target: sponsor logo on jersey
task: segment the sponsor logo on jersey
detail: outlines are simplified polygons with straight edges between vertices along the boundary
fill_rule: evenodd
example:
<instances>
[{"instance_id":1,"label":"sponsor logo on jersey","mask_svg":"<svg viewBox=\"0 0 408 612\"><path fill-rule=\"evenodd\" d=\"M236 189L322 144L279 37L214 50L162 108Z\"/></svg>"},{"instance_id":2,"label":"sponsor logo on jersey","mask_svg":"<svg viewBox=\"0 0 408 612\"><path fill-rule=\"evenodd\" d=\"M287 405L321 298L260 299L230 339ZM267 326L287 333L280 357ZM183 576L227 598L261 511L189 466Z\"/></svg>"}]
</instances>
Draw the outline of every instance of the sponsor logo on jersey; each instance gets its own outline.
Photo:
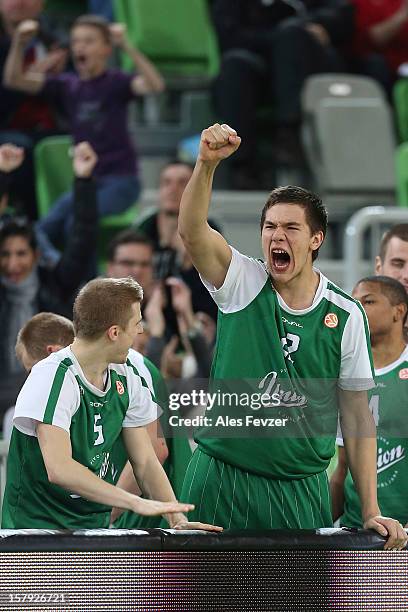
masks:
<instances>
[{"instance_id":1,"label":"sponsor logo on jersey","mask_svg":"<svg viewBox=\"0 0 408 612\"><path fill-rule=\"evenodd\" d=\"M338 325L338 318L336 314L334 313L329 313L325 316L324 323L328 328L336 328Z\"/></svg>"},{"instance_id":2,"label":"sponsor logo on jersey","mask_svg":"<svg viewBox=\"0 0 408 612\"><path fill-rule=\"evenodd\" d=\"M123 383L120 381L116 381L116 385L117 391L119 395L123 395L125 391L125 389Z\"/></svg>"},{"instance_id":3,"label":"sponsor logo on jersey","mask_svg":"<svg viewBox=\"0 0 408 612\"><path fill-rule=\"evenodd\" d=\"M396 446L391 446L389 441L384 438L380 437L378 439L377 464L377 474L379 475L387 472L378 479L378 488L383 488L389 486L394 482L398 474L398 468L395 467L398 463L406 458L405 448L399 444Z\"/></svg>"},{"instance_id":4,"label":"sponsor logo on jersey","mask_svg":"<svg viewBox=\"0 0 408 612\"><path fill-rule=\"evenodd\" d=\"M294 321L290 321L283 316L282 317L282 321L288 325L297 327L299 328L303 328L303 325L299 323Z\"/></svg>"},{"instance_id":5,"label":"sponsor logo on jersey","mask_svg":"<svg viewBox=\"0 0 408 612\"><path fill-rule=\"evenodd\" d=\"M399 371L399 378L403 380L407 380L408 378L408 368L404 368Z\"/></svg>"},{"instance_id":6,"label":"sponsor logo on jersey","mask_svg":"<svg viewBox=\"0 0 408 612\"><path fill-rule=\"evenodd\" d=\"M97 402L90 401L90 406L93 407L100 408L98 407L103 407L104 404L101 402L95 401Z\"/></svg>"}]
</instances>

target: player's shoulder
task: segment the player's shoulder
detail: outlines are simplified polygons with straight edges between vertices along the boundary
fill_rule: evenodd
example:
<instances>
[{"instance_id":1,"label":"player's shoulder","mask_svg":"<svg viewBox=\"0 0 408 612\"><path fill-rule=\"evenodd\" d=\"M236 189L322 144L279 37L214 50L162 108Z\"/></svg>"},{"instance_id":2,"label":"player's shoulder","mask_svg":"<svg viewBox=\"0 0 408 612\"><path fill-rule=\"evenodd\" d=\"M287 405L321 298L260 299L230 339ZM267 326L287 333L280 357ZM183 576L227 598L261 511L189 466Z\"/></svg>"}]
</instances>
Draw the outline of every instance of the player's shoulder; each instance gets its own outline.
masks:
<instances>
[{"instance_id":1,"label":"player's shoulder","mask_svg":"<svg viewBox=\"0 0 408 612\"><path fill-rule=\"evenodd\" d=\"M71 352L68 346L56 352L51 353L50 355L36 363L32 368L32 372L41 372L57 370L59 369L64 370L70 370L73 365L73 361Z\"/></svg>"},{"instance_id":2,"label":"player's shoulder","mask_svg":"<svg viewBox=\"0 0 408 612\"><path fill-rule=\"evenodd\" d=\"M119 374L123 375L129 378L136 377L140 378L150 384L152 380L152 377L143 355L139 352L133 349L129 349L125 363L121 364L110 364L110 367L115 370Z\"/></svg>"},{"instance_id":3,"label":"player's shoulder","mask_svg":"<svg viewBox=\"0 0 408 612\"><path fill-rule=\"evenodd\" d=\"M364 310L359 301L355 299L349 294L334 283L322 275L326 279L326 283L324 296L327 301L335 305L340 309L359 318L362 316L365 320L365 315Z\"/></svg>"}]
</instances>

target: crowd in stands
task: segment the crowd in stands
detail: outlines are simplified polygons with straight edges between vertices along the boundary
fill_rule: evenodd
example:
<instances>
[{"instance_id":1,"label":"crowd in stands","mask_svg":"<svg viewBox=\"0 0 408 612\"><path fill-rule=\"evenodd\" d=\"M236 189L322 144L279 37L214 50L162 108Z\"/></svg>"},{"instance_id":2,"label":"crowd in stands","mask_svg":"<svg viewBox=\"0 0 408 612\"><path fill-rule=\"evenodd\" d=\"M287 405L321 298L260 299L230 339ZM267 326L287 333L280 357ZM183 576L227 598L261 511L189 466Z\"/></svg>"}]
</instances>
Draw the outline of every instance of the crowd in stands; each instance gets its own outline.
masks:
<instances>
[{"instance_id":1,"label":"crowd in stands","mask_svg":"<svg viewBox=\"0 0 408 612\"><path fill-rule=\"evenodd\" d=\"M126 211L139 200L144 181L128 113L129 104L145 96L164 93L167 83L152 61L129 42L125 24L115 24L111 0L91 0L83 5L89 14L76 17L68 33L49 20L43 0L0 0L0 266L0 320L2 332L0 343L0 417L13 405L27 372L39 360L65 346L66 338L74 338L71 326L73 303L81 287L97 275L115 279L131 277L143 287L142 311L144 332L136 337L133 347L149 364L149 368L171 384L182 379L188 389L191 381L209 378L216 337L217 308L188 255L177 231L180 200L195 167L175 158L162 166L157 185L157 205L154 211L138 216L132 226L118 232L103 248L106 267L98 268L99 219ZM275 164L298 168L305 164L300 135L302 86L309 75L334 72L362 74L378 80L390 98L393 84L408 68L408 0L275 0L211 0L208 4L220 50L220 71L212 86L215 117L237 129L243 144L230 160L229 185L234 191L265 188L264 170ZM45 136L69 133L73 142L71 154L74 176L73 189L59 197L45 217L38 219L33 151ZM377 274L400 280L408 293L408 224L398 225L385 235L373 266ZM30 320L40 325L40 333L51 334L39 351L31 351ZM129 54L136 72L128 75L115 64L114 48ZM264 159L260 145L266 128L271 145L271 158ZM150 434L165 465L169 452ZM65 337L53 338L52 325L66 329ZM10 431L10 411L4 423L3 437ZM216 232L224 230L210 219L209 224ZM170 465L167 472L173 483Z\"/></svg>"}]
</instances>

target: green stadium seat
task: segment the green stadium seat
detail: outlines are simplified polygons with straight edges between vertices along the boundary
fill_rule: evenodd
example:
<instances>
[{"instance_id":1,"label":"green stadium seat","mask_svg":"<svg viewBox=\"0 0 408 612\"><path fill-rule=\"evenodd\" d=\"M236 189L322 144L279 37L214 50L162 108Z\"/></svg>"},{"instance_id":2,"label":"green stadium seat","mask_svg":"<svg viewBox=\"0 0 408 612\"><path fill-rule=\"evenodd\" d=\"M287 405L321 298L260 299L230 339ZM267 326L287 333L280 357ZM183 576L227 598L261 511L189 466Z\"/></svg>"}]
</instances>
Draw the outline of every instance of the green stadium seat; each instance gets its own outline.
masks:
<instances>
[{"instance_id":1,"label":"green stadium seat","mask_svg":"<svg viewBox=\"0 0 408 612\"><path fill-rule=\"evenodd\" d=\"M69 150L72 145L72 139L67 135L47 137L37 144L34 150L34 162L36 178L36 189L39 218L43 218L47 213L56 199L71 188L73 180L72 160L69 154ZM99 225L100 229L99 242L102 260L104 256L104 246L117 232L127 228L135 222L136 214L136 203L127 210L119 214L106 216L100 220Z\"/></svg>"},{"instance_id":2,"label":"green stadium seat","mask_svg":"<svg viewBox=\"0 0 408 612\"><path fill-rule=\"evenodd\" d=\"M397 186L396 184L397 192L397 202L399 206L406 207L408 206L408 141L398 146L396 153L396 172Z\"/></svg>"},{"instance_id":3,"label":"green stadium seat","mask_svg":"<svg viewBox=\"0 0 408 612\"><path fill-rule=\"evenodd\" d=\"M206 77L210 79L217 75L219 67L218 49L214 32L208 11L207 0L114 0L114 12L116 21L126 23L131 42L151 59L166 77ZM129 57L123 56L123 69L132 70L133 65Z\"/></svg>"},{"instance_id":4,"label":"green stadium seat","mask_svg":"<svg viewBox=\"0 0 408 612\"><path fill-rule=\"evenodd\" d=\"M408 78L403 78L396 82L393 89L393 96L397 127L399 138L401 142L408 142Z\"/></svg>"}]
</instances>

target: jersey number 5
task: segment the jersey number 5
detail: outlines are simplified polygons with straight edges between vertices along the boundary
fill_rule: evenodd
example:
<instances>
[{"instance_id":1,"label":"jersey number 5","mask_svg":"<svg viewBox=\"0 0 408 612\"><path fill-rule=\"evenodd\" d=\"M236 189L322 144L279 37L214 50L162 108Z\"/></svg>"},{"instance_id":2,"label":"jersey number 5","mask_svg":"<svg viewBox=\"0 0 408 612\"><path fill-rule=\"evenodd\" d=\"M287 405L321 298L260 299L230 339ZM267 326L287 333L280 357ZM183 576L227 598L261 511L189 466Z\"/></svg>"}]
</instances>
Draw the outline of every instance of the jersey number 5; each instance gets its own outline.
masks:
<instances>
[{"instance_id":1,"label":"jersey number 5","mask_svg":"<svg viewBox=\"0 0 408 612\"><path fill-rule=\"evenodd\" d=\"M97 437L94 443L94 446L102 444L104 441L103 431L102 426L101 424L97 424L100 419L101 419L101 415L99 414L95 414L94 417L94 431L97 435Z\"/></svg>"}]
</instances>

